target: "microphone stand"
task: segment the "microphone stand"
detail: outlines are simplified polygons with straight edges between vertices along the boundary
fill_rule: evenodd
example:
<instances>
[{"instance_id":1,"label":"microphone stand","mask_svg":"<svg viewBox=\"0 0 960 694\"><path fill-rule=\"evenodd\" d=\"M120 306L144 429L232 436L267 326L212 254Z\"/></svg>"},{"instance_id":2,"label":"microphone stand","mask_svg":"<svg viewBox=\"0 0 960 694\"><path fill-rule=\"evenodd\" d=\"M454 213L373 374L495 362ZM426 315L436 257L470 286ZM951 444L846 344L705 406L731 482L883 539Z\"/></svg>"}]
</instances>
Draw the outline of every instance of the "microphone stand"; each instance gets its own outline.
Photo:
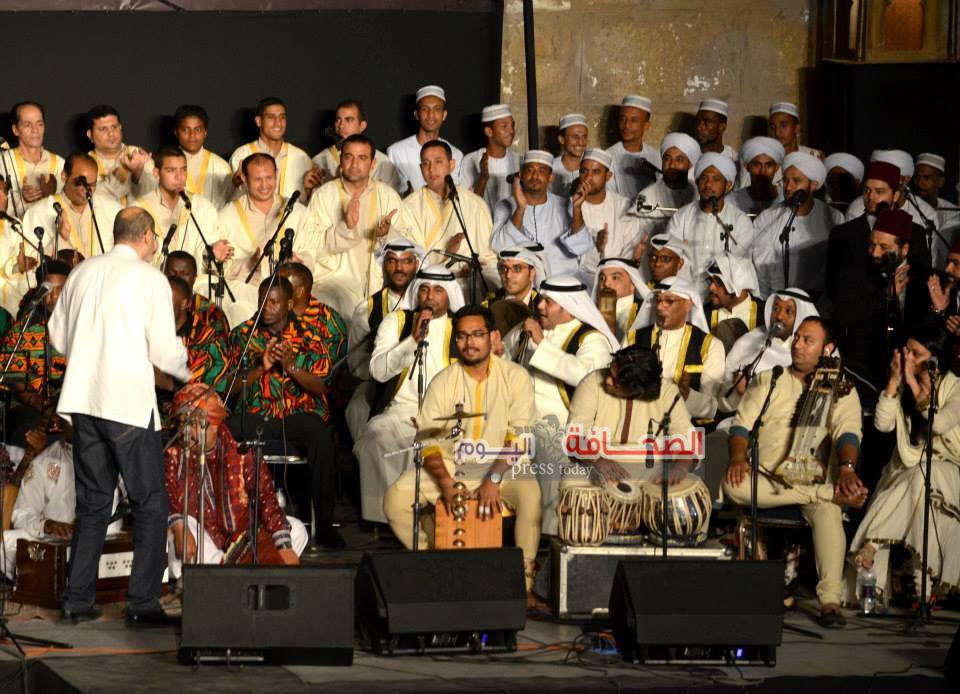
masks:
<instances>
[{"instance_id":1,"label":"microphone stand","mask_svg":"<svg viewBox=\"0 0 960 694\"><path fill-rule=\"evenodd\" d=\"M95 212L92 193L88 184L84 184L85 194L90 211L101 255L105 253L101 233Z\"/></svg>"},{"instance_id":2,"label":"microphone stand","mask_svg":"<svg viewBox=\"0 0 960 694\"><path fill-rule=\"evenodd\" d=\"M263 252L258 259L256 263L243 282L248 284L257 271L264 257L264 256L271 255L270 266L271 274L275 274L274 262L272 256L274 245L280 231L293 210L293 205L288 201L276 229L264 247Z\"/></svg>"},{"instance_id":3,"label":"microphone stand","mask_svg":"<svg viewBox=\"0 0 960 694\"><path fill-rule=\"evenodd\" d=\"M723 222L719 215L718 204L719 206L719 198L714 197L711 200L712 213L716 221L721 227L721 239L724 244L724 253L730 253L730 241L732 240L734 245L738 245L732 234L734 226Z\"/></svg>"},{"instance_id":4,"label":"microphone stand","mask_svg":"<svg viewBox=\"0 0 960 694\"><path fill-rule=\"evenodd\" d=\"M26 203L23 199L22 184L16 176L11 177L9 173L8 164L8 158L13 150L8 147L0 147L0 161L2 161L5 180L10 183L9 188L14 214L23 217L26 212ZM16 197L14 194L14 184L10 182L15 182L16 187L20 189L20 194L21 210L17 210ZM7 145L6 141L0 137L0 144Z\"/></svg>"},{"instance_id":5,"label":"microphone stand","mask_svg":"<svg viewBox=\"0 0 960 694\"><path fill-rule=\"evenodd\" d=\"M477 253L470 239L460 207L459 196L454 185L452 186L450 194L450 200L469 249L470 253L472 274L471 283L471 303L477 303L478 278L483 291L483 296L489 295L489 287L482 273L482 267Z\"/></svg>"},{"instance_id":6,"label":"microphone stand","mask_svg":"<svg viewBox=\"0 0 960 694\"><path fill-rule=\"evenodd\" d=\"M932 267L934 264L933 260L934 236L938 238L949 253L950 245L936 227L936 224L923 213L915 196L909 187L905 185L904 190L908 200L913 206L922 220L926 231L927 241L931 256L930 262Z\"/></svg>"},{"instance_id":7,"label":"microphone stand","mask_svg":"<svg viewBox=\"0 0 960 694\"><path fill-rule=\"evenodd\" d=\"M662 553L662 559L668 559L668 538L669 516L668 510L669 492L669 477L668 470L672 470L673 461L664 458L661 467L661 519L662 527L661 531ZM658 439L661 434L665 437L669 436L669 430L671 422L671 412L681 397L679 392L663 416L658 429L657 435Z\"/></svg>"},{"instance_id":8,"label":"microphone stand","mask_svg":"<svg viewBox=\"0 0 960 694\"><path fill-rule=\"evenodd\" d=\"M748 388L755 375L754 371L765 353L772 343L772 335L767 338L763 347L746 369L742 370L731 386L726 392L724 397L729 398L742 380L747 377L747 386Z\"/></svg>"},{"instance_id":9,"label":"microphone stand","mask_svg":"<svg viewBox=\"0 0 960 694\"><path fill-rule=\"evenodd\" d=\"M750 506L751 528L751 560L757 560L757 525L758 509L757 502L759 471L759 436L763 423L763 418L770 406L775 385L783 371L782 366L779 371L775 369L767 395L760 411L751 429L749 436L749 447L751 462L751 499Z\"/></svg>"},{"instance_id":10,"label":"microphone stand","mask_svg":"<svg viewBox=\"0 0 960 694\"><path fill-rule=\"evenodd\" d=\"M790 235L793 230L793 226L800 204L790 204L790 215L779 237L782 248L782 264L784 276L783 286L788 287L793 286L790 280Z\"/></svg>"},{"instance_id":11,"label":"microphone stand","mask_svg":"<svg viewBox=\"0 0 960 694\"><path fill-rule=\"evenodd\" d=\"M189 215L189 220L192 221L199 235L208 256L208 262L213 265L217 272L218 277L217 286L215 297L215 303L218 308L222 309L224 289L232 302L236 304L236 298L225 281L224 267L222 261L216 260L212 246L207 240L194 215L192 208L192 203L186 195L181 195ZM208 272L208 297L211 289L210 285L211 281ZM185 238L187 229L185 226L184 236Z\"/></svg>"},{"instance_id":12,"label":"microphone stand","mask_svg":"<svg viewBox=\"0 0 960 694\"><path fill-rule=\"evenodd\" d=\"M28 239L26 237L22 230L21 223L17 218L6 214L0 209L0 215L10 226L10 227L24 242L28 246L38 253L38 258L42 258L44 256L42 249Z\"/></svg>"},{"instance_id":13,"label":"microphone stand","mask_svg":"<svg viewBox=\"0 0 960 694\"><path fill-rule=\"evenodd\" d=\"M414 439L415 498L412 509L413 515L413 527L412 550L418 552L419 544L420 514L421 510L420 495L423 460L422 441ZM409 378L412 379L415 372L417 376L418 412L422 407L426 386L425 359L429 344L426 336L427 334L429 321L424 323L423 336L417 348L414 365Z\"/></svg>"}]
</instances>

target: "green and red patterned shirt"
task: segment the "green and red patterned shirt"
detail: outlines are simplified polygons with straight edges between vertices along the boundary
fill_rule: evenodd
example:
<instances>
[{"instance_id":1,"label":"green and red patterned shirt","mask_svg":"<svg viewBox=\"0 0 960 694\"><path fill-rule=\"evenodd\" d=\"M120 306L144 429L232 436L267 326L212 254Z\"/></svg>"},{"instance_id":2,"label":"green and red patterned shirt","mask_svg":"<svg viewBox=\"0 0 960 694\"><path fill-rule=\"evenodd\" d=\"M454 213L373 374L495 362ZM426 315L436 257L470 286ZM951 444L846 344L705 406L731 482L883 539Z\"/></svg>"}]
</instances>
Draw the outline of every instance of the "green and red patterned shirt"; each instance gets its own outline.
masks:
<instances>
[{"instance_id":1,"label":"green and red patterned shirt","mask_svg":"<svg viewBox=\"0 0 960 694\"><path fill-rule=\"evenodd\" d=\"M46 337L44 320L38 312L33 323L26 328L23 339L10 365L9 375L25 375L25 391L37 394L41 393L46 356L44 348ZM56 402L61 389L65 370L65 358L51 346L51 362L49 374L49 394L50 402ZM2 356L1 369L10 358L24 323L24 319L18 319L11 325L0 343L0 352Z\"/></svg>"},{"instance_id":2,"label":"green and red patterned shirt","mask_svg":"<svg viewBox=\"0 0 960 694\"><path fill-rule=\"evenodd\" d=\"M191 382L204 382L215 387L224 374L223 365L216 361L225 353L229 339L229 329L227 321L221 310L213 303L199 295L195 295L193 309L188 320L178 332L188 350L188 366L191 372Z\"/></svg>"}]
</instances>

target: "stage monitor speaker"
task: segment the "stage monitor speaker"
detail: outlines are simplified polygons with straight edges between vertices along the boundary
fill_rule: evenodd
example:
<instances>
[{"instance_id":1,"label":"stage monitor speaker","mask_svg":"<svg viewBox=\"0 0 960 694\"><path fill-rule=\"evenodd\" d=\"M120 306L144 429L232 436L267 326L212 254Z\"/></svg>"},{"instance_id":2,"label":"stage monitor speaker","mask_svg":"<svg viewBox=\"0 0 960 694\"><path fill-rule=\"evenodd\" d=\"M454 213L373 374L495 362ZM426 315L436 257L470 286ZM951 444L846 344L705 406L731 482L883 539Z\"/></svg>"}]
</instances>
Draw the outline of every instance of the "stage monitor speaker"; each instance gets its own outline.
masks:
<instances>
[{"instance_id":1,"label":"stage monitor speaker","mask_svg":"<svg viewBox=\"0 0 960 694\"><path fill-rule=\"evenodd\" d=\"M359 629L369 647L376 653L393 655L398 653L511 651L516 649L516 632L524 628L526 616L526 595L522 551L516 548L500 549L465 549L413 552L403 551L367 553L362 560L356 579L356 610Z\"/></svg>"},{"instance_id":2,"label":"stage monitor speaker","mask_svg":"<svg viewBox=\"0 0 960 694\"><path fill-rule=\"evenodd\" d=\"M735 561L723 562L711 560L651 558L624 560L618 566L610 596L609 614L618 649L626 660L646 663L663 662L725 662L732 663L761 662L771 665L775 663L777 645L781 643L783 623L783 566L779 561Z\"/></svg>"},{"instance_id":3,"label":"stage monitor speaker","mask_svg":"<svg viewBox=\"0 0 960 694\"><path fill-rule=\"evenodd\" d=\"M351 665L353 658L353 571L348 567L187 565L183 577L182 635L179 655L181 662L193 664L207 662L262 662L276 664L306 664Z\"/></svg>"}]
</instances>

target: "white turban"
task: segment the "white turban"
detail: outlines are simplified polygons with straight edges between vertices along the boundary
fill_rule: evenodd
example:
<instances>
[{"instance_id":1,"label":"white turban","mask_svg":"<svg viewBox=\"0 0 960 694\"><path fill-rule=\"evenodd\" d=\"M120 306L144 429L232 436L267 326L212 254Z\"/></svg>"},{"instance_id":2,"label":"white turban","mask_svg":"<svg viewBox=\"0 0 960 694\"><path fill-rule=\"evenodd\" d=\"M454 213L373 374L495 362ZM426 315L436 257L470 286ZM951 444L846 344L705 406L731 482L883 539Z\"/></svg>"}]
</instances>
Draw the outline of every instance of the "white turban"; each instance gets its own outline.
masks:
<instances>
[{"instance_id":1,"label":"white turban","mask_svg":"<svg viewBox=\"0 0 960 694\"><path fill-rule=\"evenodd\" d=\"M759 293L759 285L755 268L751 259L723 254L715 258L708 266L705 273L708 277L715 276L719 278L728 292L736 296L745 290L754 295Z\"/></svg>"},{"instance_id":2,"label":"white turban","mask_svg":"<svg viewBox=\"0 0 960 694\"><path fill-rule=\"evenodd\" d=\"M522 160L521 167L531 164L536 163L542 164L552 169L554 156L545 150L529 150L524 155Z\"/></svg>"},{"instance_id":3,"label":"white turban","mask_svg":"<svg viewBox=\"0 0 960 694\"><path fill-rule=\"evenodd\" d=\"M580 322L596 329L606 338L612 351L620 349L620 344L612 332L587 291L586 286L573 276L565 274L553 276L541 283L540 288L540 294L550 298L559 304Z\"/></svg>"},{"instance_id":4,"label":"white turban","mask_svg":"<svg viewBox=\"0 0 960 694\"><path fill-rule=\"evenodd\" d=\"M708 333L709 329L703 309L701 296L693 284L688 280L674 276L666 278L654 285L653 292L646 297L640 308L633 324L629 330L635 331L650 325L655 322L655 301L658 293L665 292L681 296L691 301L691 308L687 316L687 322Z\"/></svg>"},{"instance_id":5,"label":"white turban","mask_svg":"<svg viewBox=\"0 0 960 694\"><path fill-rule=\"evenodd\" d=\"M834 168L840 168L852 175L858 182L862 182L865 171L864 165L858 158L851 154L843 152L839 152L829 155L824 161L824 166L827 173Z\"/></svg>"},{"instance_id":6,"label":"white turban","mask_svg":"<svg viewBox=\"0 0 960 694\"><path fill-rule=\"evenodd\" d=\"M719 153L711 152L706 152L700 157L695 168L695 179L698 179L707 168L712 167L716 168L723 176L727 181L733 183L736 179L736 164L731 158Z\"/></svg>"},{"instance_id":7,"label":"white turban","mask_svg":"<svg viewBox=\"0 0 960 694\"><path fill-rule=\"evenodd\" d=\"M445 92L443 88L437 85L428 85L418 89L415 96L415 100L417 103L425 97L432 96L439 98L443 101L446 102Z\"/></svg>"},{"instance_id":8,"label":"white turban","mask_svg":"<svg viewBox=\"0 0 960 694\"><path fill-rule=\"evenodd\" d=\"M601 271L607 268L615 267L624 270L630 278L634 288L634 293L642 298L647 296L650 292L644 280L636 263L629 259L610 257L600 261L595 272L592 295L592 298L595 304L599 293L599 280Z\"/></svg>"},{"instance_id":9,"label":"white turban","mask_svg":"<svg viewBox=\"0 0 960 694\"><path fill-rule=\"evenodd\" d=\"M426 285L443 287L447 291L449 306L449 312L453 313L462 308L465 303L461 288L454 275L445 265L437 264L423 267L417 272L406 293L403 308L410 309L416 309L419 303L418 295L420 287Z\"/></svg>"},{"instance_id":10,"label":"white turban","mask_svg":"<svg viewBox=\"0 0 960 694\"><path fill-rule=\"evenodd\" d=\"M821 187L826 179L827 171L823 162L817 157L801 151L797 151L787 155L784 159L781 167L784 172L789 168L794 167L798 169L801 173L813 182L816 183L818 188Z\"/></svg>"},{"instance_id":11,"label":"white turban","mask_svg":"<svg viewBox=\"0 0 960 694\"><path fill-rule=\"evenodd\" d=\"M582 156L582 161L591 160L596 162L607 168L608 172L613 169L613 164L611 155L604 150L600 149L587 149Z\"/></svg>"},{"instance_id":12,"label":"white turban","mask_svg":"<svg viewBox=\"0 0 960 694\"><path fill-rule=\"evenodd\" d=\"M779 166L785 155L785 151L783 145L778 141L772 138L764 136L759 136L748 139L744 142L740 150L741 160L744 164L748 164L759 155L764 154L775 160Z\"/></svg>"},{"instance_id":13,"label":"white turban","mask_svg":"<svg viewBox=\"0 0 960 694\"><path fill-rule=\"evenodd\" d=\"M945 158L939 155L932 153L920 153L916 159L916 165L926 165L936 169L942 173L945 172L946 164Z\"/></svg>"},{"instance_id":14,"label":"white turban","mask_svg":"<svg viewBox=\"0 0 960 694\"><path fill-rule=\"evenodd\" d=\"M489 123L504 118L513 116L509 104L496 104L483 107L481 114L481 123Z\"/></svg>"},{"instance_id":15,"label":"white turban","mask_svg":"<svg viewBox=\"0 0 960 694\"><path fill-rule=\"evenodd\" d=\"M675 132L666 135L663 139L660 146L660 151L661 157L665 154L667 150L674 147L683 152L690 162L691 167L695 167L701 155L701 150L699 145L694 138L684 133Z\"/></svg>"},{"instance_id":16,"label":"white turban","mask_svg":"<svg viewBox=\"0 0 960 694\"><path fill-rule=\"evenodd\" d=\"M897 166L900 170L902 178L911 178L914 174L914 164L912 156L907 152L900 150L874 150L871 154L870 161L883 161Z\"/></svg>"}]
</instances>

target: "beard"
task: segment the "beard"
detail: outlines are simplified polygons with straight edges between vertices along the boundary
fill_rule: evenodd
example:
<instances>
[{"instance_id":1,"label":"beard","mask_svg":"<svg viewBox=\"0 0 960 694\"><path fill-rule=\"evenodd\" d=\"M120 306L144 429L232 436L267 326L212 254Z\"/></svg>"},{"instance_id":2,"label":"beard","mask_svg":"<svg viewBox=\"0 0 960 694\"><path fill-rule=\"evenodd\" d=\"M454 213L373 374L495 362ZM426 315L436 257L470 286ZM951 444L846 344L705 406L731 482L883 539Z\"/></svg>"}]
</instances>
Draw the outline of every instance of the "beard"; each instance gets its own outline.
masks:
<instances>
[{"instance_id":1,"label":"beard","mask_svg":"<svg viewBox=\"0 0 960 694\"><path fill-rule=\"evenodd\" d=\"M903 258L896 252L890 251L885 253L879 258L871 258L871 267L878 273L882 275L888 275L894 272L901 262Z\"/></svg>"}]
</instances>

